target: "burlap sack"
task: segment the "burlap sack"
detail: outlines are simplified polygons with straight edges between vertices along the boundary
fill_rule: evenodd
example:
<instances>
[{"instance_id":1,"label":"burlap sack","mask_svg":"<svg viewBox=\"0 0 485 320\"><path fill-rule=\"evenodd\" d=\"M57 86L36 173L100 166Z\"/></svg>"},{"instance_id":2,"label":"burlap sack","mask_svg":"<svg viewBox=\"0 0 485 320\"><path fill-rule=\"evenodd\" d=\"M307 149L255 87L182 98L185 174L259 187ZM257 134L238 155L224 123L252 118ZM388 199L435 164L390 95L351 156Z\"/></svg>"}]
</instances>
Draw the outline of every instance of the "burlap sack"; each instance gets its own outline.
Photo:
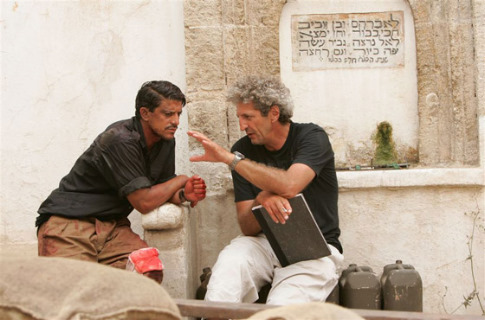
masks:
<instances>
[{"instance_id":1,"label":"burlap sack","mask_svg":"<svg viewBox=\"0 0 485 320\"><path fill-rule=\"evenodd\" d=\"M170 320L181 319L180 313L176 305L163 288L156 282L139 274L94 263L62 258L46 258L42 257L22 258L12 258L0 256L0 319L47 319L51 320L74 319L92 320L147 319Z\"/></svg>"},{"instance_id":2,"label":"burlap sack","mask_svg":"<svg viewBox=\"0 0 485 320\"><path fill-rule=\"evenodd\" d=\"M332 303L316 302L309 303L297 304L272 308L258 312L252 315L248 320L365 320L354 312L350 310Z\"/></svg>"}]
</instances>

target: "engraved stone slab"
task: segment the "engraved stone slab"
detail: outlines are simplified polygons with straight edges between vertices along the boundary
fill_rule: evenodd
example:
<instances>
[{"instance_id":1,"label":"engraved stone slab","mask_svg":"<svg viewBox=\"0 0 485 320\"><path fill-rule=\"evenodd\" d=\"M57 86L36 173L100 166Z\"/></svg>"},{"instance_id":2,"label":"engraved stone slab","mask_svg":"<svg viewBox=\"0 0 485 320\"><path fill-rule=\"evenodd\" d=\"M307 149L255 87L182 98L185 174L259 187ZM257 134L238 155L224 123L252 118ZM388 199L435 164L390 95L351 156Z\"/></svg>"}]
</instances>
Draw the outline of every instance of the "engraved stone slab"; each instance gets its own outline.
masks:
<instances>
[{"instance_id":1,"label":"engraved stone slab","mask_svg":"<svg viewBox=\"0 0 485 320\"><path fill-rule=\"evenodd\" d=\"M389 12L354 13L292 15L291 20L291 26L293 71L306 71L336 68L365 68L388 67L402 67L404 63L404 11L391 11Z\"/></svg>"},{"instance_id":2,"label":"engraved stone slab","mask_svg":"<svg viewBox=\"0 0 485 320\"><path fill-rule=\"evenodd\" d=\"M391 124L399 162L414 162L418 143L418 127L416 46L413 13L407 0L381 0L367 1L341 0L329 1L293 0L286 3L280 20L280 62L281 78L290 90L295 104L293 120L297 122L313 122L323 127L329 136L335 155L336 167L344 167L373 163L375 144L373 139L378 124L385 121Z\"/></svg>"}]
</instances>

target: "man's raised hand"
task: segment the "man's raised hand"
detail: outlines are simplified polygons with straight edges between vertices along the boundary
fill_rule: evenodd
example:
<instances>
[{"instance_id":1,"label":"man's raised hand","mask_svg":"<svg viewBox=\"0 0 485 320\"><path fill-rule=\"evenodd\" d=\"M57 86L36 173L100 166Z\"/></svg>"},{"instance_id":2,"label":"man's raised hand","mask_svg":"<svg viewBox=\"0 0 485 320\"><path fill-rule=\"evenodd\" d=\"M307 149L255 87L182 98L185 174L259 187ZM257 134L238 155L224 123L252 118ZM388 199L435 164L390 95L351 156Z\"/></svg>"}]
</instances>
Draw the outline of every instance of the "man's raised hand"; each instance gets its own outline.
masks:
<instances>
[{"instance_id":1,"label":"man's raised hand","mask_svg":"<svg viewBox=\"0 0 485 320\"><path fill-rule=\"evenodd\" d=\"M205 152L203 155L198 155L190 157L190 161L195 162L203 162L201 161L210 162L220 162L228 164L232 161L234 155L216 143L211 140L200 132L192 131L188 131L188 135L194 138L201 143L204 148Z\"/></svg>"}]
</instances>

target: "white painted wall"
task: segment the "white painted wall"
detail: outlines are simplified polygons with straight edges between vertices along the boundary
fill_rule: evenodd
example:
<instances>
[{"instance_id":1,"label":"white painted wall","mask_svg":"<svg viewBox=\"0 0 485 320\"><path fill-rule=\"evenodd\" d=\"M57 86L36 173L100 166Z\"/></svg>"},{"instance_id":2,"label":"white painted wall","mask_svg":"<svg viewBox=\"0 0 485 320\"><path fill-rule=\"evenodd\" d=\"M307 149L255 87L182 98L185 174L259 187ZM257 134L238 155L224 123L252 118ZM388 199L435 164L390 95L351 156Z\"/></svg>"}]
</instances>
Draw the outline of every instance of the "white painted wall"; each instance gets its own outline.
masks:
<instances>
[{"instance_id":1,"label":"white painted wall","mask_svg":"<svg viewBox=\"0 0 485 320\"><path fill-rule=\"evenodd\" d=\"M184 36L183 21L183 1L158 0L154 1L2 1L0 22L1 42L1 149L0 242L36 242L34 223L39 205L58 184L60 179L70 170L75 160L91 143L94 138L112 122L134 116L135 95L143 82L150 80L168 80L176 84L185 92ZM187 123L186 112L177 135L178 154L177 172L184 173L188 171L188 162L179 156L188 153L186 133ZM135 230L142 232L139 216L131 214Z\"/></svg>"},{"instance_id":2,"label":"white painted wall","mask_svg":"<svg viewBox=\"0 0 485 320\"><path fill-rule=\"evenodd\" d=\"M478 292L482 292L485 285L485 233L484 227L485 197L485 177L483 168L430 169L357 171L342 171L338 173L340 191L339 196L339 212L342 234L341 238L346 264L354 263L364 266L370 266L378 277L382 275L383 267L400 259L403 263L413 265L420 274L423 284L423 307L425 312L442 314L450 312L457 308L472 291L476 284ZM476 298L468 308L460 307L456 314L482 314ZM468 244L473 236L473 262L475 282L473 282ZM472 212L480 212L474 226Z\"/></svg>"}]
</instances>

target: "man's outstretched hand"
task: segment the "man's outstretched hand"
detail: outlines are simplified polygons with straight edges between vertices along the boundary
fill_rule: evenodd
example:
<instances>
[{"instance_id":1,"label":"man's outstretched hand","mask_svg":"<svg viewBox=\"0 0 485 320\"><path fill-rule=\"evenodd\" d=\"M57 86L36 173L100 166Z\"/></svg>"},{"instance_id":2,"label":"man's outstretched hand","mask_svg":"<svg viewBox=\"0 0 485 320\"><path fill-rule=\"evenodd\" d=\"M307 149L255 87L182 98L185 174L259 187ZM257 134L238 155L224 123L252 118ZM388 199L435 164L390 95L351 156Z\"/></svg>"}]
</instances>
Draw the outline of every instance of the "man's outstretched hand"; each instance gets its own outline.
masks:
<instances>
[{"instance_id":1,"label":"man's outstretched hand","mask_svg":"<svg viewBox=\"0 0 485 320\"><path fill-rule=\"evenodd\" d=\"M206 197L206 186L205 182L200 176L197 175L191 176L188 181L187 181L184 188L185 196L186 199L191 202L191 207L195 207L195 205Z\"/></svg>"},{"instance_id":2,"label":"man's outstretched hand","mask_svg":"<svg viewBox=\"0 0 485 320\"><path fill-rule=\"evenodd\" d=\"M234 157L234 155L216 143L211 140L200 132L192 131L188 131L188 135L194 138L201 143L204 148L205 152L203 155L198 155L190 157L190 161L195 162L203 161L208 162L221 162L227 164L231 162Z\"/></svg>"}]
</instances>

